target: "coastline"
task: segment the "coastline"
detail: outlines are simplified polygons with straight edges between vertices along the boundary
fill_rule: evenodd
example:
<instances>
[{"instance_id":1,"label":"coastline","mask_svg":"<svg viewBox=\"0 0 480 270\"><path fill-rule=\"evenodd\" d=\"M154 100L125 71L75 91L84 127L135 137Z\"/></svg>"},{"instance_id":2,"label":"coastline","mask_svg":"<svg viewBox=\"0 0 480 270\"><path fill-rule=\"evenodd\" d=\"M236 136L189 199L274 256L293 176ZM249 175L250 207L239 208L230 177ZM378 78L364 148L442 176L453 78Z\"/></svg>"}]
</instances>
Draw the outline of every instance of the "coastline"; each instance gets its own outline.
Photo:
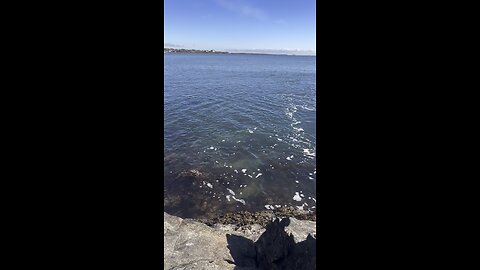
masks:
<instances>
[{"instance_id":1,"label":"coastline","mask_svg":"<svg viewBox=\"0 0 480 270\"><path fill-rule=\"evenodd\" d=\"M294 207L288 207L272 210L267 210L254 212L246 211L232 212L217 216L212 218L206 219L193 219L203 223L209 226L214 226L218 224L227 225L233 225L238 227L247 226L258 224L262 227L264 227L273 220L277 218L281 219L286 218L294 218L299 220L311 221L316 222L316 212L301 210Z\"/></svg>"},{"instance_id":2,"label":"coastline","mask_svg":"<svg viewBox=\"0 0 480 270\"><path fill-rule=\"evenodd\" d=\"M164 48L164 54L167 53L174 53L193 54L230 54L227 52L211 50L204 50L186 49L182 49L168 48Z\"/></svg>"},{"instance_id":3,"label":"coastline","mask_svg":"<svg viewBox=\"0 0 480 270\"><path fill-rule=\"evenodd\" d=\"M164 48L164 54L212 54L233 55L249 55L270 56L290 56L311 57L316 57L316 55L300 54L275 53L249 52L228 52L224 51L206 50L183 49L165 48Z\"/></svg>"},{"instance_id":4,"label":"coastline","mask_svg":"<svg viewBox=\"0 0 480 270\"><path fill-rule=\"evenodd\" d=\"M250 213L242 212L223 215L238 219L219 219L210 224L198 220L176 217L164 212L164 269L217 269L227 270L282 269L315 269L316 263L315 251L316 247L316 221L300 220L293 217L278 219L274 216L273 211L261 211L263 212ZM288 213L276 213L276 215L281 216ZM255 219L262 216L266 219ZM274 218L274 220L266 218L268 216Z\"/></svg>"}]
</instances>

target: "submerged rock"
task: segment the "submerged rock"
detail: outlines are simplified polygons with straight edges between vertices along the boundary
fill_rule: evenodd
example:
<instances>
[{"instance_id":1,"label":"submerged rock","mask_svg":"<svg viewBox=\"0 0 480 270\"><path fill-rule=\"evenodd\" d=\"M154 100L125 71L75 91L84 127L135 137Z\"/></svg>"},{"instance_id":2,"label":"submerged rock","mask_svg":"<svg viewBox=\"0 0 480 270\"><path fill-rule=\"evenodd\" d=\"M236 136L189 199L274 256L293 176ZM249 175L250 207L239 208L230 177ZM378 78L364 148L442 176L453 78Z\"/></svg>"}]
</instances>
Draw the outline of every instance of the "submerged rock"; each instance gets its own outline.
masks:
<instances>
[{"instance_id":1,"label":"submerged rock","mask_svg":"<svg viewBox=\"0 0 480 270\"><path fill-rule=\"evenodd\" d=\"M269 223L276 218L281 218L292 217L297 218L294 220L305 220L316 221L316 212L306 211L300 210L294 207L286 207L284 208L278 208L271 211L260 211L256 212L242 211L229 213L211 218L207 220L200 220L208 225L219 224L233 224L239 226L243 226L247 225L258 224L264 227ZM305 235L303 238L307 237Z\"/></svg>"},{"instance_id":2,"label":"submerged rock","mask_svg":"<svg viewBox=\"0 0 480 270\"><path fill-rule=\"evenodd\" d=\"M187 171L183 171L178 175L183 176L188 176L201 177L205 177L206 175L206 174L200 171L195 169L192 169Z\"/></svg>"}]
</instances>

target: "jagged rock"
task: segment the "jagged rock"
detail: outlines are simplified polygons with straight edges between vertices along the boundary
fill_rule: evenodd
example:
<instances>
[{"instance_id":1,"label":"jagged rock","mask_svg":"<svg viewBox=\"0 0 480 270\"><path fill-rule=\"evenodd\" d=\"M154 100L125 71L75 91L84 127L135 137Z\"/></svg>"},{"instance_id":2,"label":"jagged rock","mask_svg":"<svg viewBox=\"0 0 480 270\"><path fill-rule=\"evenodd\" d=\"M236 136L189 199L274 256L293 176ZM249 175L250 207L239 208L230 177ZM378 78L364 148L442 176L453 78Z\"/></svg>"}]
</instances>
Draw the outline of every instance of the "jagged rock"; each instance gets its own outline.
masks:
<instances>
[{"instance_id":1,"label":"jagged rock","mask_svg":"<svg viewBox=\"0 0 480 270\"><path fill-rule=\"evenodd\" d=\"M297 242L307 238L307 237L310 233L312 236L316 234L316 222L307 220L299 220L295 218L290 218L290 223L285 229L286 233L291 234L293 235Z\"/></svg>"},{"instance_id":2,"label":"jagged rock","mask_svg":"<svg viewBox=\"0 0 480 270\"><path fill-rule=\"evenodd\" d=\"M271 263L281 268L263 268L264 269L314 269L315 263L315 249L316 240L310 236L306 241L295 244L295 240L301 240L306 238L295 239L293 235L287 235L286 230L300 236L304 235L308 232L315 232L315 222L297 220L293 218L289 219L277 220L269 225L264 229L257 224L251 225L247 228L234 225L216 224L212 226L190 219L184 219L164 213L164 269L200 269L245 270L262 269L262 263ZM286 256L287 260L281 261Z\"/></svg>"},{"instance_id":3,"label":"jagged rock","mask_svg":"<svg viewBox=\"0 0 480 270\"><path fill-rule=\"evenodd\" d=\"M283 269L283 265L285 264L285 260L289 258L293 252L295 244L293 236L286 233L284 229L290 224L289 217L281 220L277 219L273 222L267 225L266 230L261 236L255 244L256 256L256 261L259 267L263 269L269 269L276 270Z\"/></svg>"},{"instance_id":4,"label":"jagged rock","mask_svg":"<svg viewBox=\"0 0 480 270\"><path fill-rule=\"evenodd\" d=\"M297 226L295 227L290 227L290 217L281 220L277 219L268 225L265 231L255 244L256 252L256 264L260 269L285 270L289 269L306 270L316 269L316 239L311 236L309 233L306 240L295 244L295 242L293 234L289 234L285 231L285 227L289 226L289 231L293 232L298 235L301 235L306 231L301 229L299 231L295 230L304 227L303 223L293 219ZM306 228L308 232L310 228Z\"/></svg>"},{"instance_id":5,"label":"jagged rock","mask_svg":"<svg viewBox=\"0 0 480 270\"><path fill-rule=\"evenodd\" d=\"M207 226L207 225L187 219L183 219L169 215L164 212L164 251L165 265L163 269L233 269L234 265L229 264L226 260L233 260L227 247L227 242L224 232Z\"/></svg>"},{"instance_id":6,"label":"jagged rock","mask_svg":"<svg viewBox=\"0 0 480 270\"><path fill-rule=\"evenodd\" d=\"M228 245L227 247L230 251L231 256L233 257L233 261L230 263L234 263L237 266L242 267L246 267L255 268L257 264L256 263L256 254L255 245L253 241L247 238L236 235L227 234L227 239Z\"/></svg>"},{"instance_id":7,"label":"jagged rock","mask_svg":"<svg viewBox=\"0 0 480 270\"><path fill-rule=\"evenodd\" d=\"M287 259L283 269L288 269L305 270L316 269L316 239L309 234L306 240L298 243L295 246L293 255L291 258Z\"/></svg>"}]
</instances>

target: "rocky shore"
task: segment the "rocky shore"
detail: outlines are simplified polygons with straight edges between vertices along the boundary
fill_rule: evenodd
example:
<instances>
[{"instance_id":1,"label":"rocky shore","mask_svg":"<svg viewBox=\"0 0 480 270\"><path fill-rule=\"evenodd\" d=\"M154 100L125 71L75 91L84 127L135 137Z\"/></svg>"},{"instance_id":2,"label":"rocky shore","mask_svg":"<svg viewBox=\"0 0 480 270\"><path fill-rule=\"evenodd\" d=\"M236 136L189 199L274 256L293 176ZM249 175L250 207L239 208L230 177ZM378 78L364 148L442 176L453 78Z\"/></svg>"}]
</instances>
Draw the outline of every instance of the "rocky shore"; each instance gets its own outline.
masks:
<instances>
[{"instance_id":1,"label":"rocky shore","mask_svg":"<svg viewBox=\"0 0 480 270\"><path fill-rule=\"evenodd\" d=\"M256 213L243 212L227 214L213 219L205 220L184 219L164 213L164 269L174 270L185 269L233 269L237 270L260 269L316 269L316 226L315 215L311 213L293 212L286 210L282 212L264 211ZM311 220L301 220L296 218L309 218Z\"/></svg>"},{"instance_id":2,"label":"rocky shore","mask_svg":"<svg viewBox=\"0 0 480 270\"><path fill-rule=\"evenodd\" d=\"M294 207L288 207L284 208L279 208L272 211L265 211L253 212L243 211L231 213L208 219L196 219L210 226L217 224L222 224L226 225L230 224L235 225L238 227L248 226L252 225L257 224L264 227L269 223L276 218L282 219L288 217L292 217L298 220L305 220L316 221L316 212L306 211L300 210Z\"/></svg>"}]
</instances>

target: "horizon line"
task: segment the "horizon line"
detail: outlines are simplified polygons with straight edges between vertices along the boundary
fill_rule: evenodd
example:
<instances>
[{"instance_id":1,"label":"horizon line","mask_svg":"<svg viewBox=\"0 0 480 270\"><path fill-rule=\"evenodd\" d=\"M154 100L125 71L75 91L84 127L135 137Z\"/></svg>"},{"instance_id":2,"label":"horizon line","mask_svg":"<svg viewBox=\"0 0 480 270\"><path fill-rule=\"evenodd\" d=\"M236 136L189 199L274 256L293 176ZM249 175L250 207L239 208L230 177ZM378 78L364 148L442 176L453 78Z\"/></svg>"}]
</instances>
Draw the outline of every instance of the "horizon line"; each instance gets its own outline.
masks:
<instances>
[{"instance_id":1,"label":"horizon line","mask_svg":"<svg viewBox=\"0 0 480 270\"><path fill-rule=\"evenodd\" d=\"M312 56L316 56L316 50L289 49L198 49L186 48L180 45L170 46L174 44L164 44L164 48L178 49L189 50L202 50L207 51L211 50L221 52L235 53L250 54L258 54L279 55L299 55Z\"/></svg>"}]
</instances>

